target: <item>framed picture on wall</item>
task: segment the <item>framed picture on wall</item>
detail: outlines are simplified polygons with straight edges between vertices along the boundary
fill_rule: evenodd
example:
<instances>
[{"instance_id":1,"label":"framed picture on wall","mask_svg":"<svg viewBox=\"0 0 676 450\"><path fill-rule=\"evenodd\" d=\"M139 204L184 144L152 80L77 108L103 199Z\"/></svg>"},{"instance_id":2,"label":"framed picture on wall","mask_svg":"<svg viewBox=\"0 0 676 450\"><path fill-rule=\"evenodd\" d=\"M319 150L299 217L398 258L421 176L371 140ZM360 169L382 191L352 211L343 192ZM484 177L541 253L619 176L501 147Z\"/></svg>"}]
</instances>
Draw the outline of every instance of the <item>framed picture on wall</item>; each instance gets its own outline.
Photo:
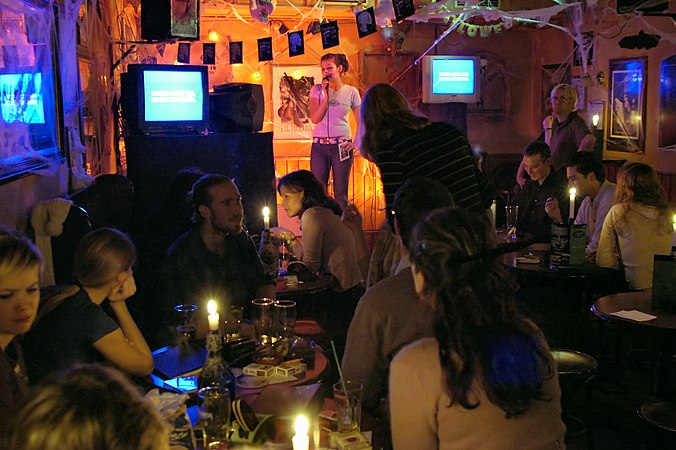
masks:
<instances>
[{"instance_id":1,"label":"framed picture on wall","mask_svg":"<svg viewBox=\"0 0 676 450\"><path fill-rule=\"evenodd\" d=\"M645 114L646 58L629 59L609 60L610 77L608 125L609 134L608 145L608 150L640 153L644 153L645 123Z\"/></svg>"},{"instance_id":2,"label":"framed picture on wall","mask_svg":"<svg viewBox=\"0 0 676 450\"><path fill-rule=\"evenodd\" d=\"M577 102L576 107L578 112L582 112L586 110L586 89L584 85L581 77L573 77L571 80L571 86L576 90L577 96Z\"/></svg>"},{"instance_id":3,"label":"framed picture on wall","mask_svg":"<svg viewBox=\"0 0 676 450\"><path fill-rule=\"evenodd\" d=\"M273 66L273 80L272 84L273 104L273 128L275 140L310 140L314 130L314 125L310 119L309 102L311 89L316 84L322 83L321 69L318 65L306 66Z\"/></svg>"},{"instance_id":4,"label":"framed picture on wall","mask_svg":"<svg viewBox=\"0 0 676 450\"><path fill-rule=\"evenodd\" d=\"M676 123L676 84L672 81L676 80L676 54L662 60L661 66L660 87L660 127L659 150L676 152L676 126L673 125Z\"/></svg>"}]
</instances>

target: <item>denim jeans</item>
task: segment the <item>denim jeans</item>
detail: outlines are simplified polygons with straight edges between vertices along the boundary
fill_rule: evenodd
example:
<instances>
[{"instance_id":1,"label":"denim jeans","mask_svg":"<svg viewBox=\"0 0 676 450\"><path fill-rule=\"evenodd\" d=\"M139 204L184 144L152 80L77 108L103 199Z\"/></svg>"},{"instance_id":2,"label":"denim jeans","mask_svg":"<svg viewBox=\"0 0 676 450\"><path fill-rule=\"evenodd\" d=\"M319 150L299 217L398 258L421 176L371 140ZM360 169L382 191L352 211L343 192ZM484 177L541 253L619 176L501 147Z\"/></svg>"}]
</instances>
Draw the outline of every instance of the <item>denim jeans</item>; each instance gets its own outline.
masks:
<instances>
[{"instance_id":1,"label":"denim jeans","mask_svg":"<svg viewBox=\"0 0 676 450\"><path fill-rule=\"evenodd\" d=\"M338 144L327 144L313 143L311 149L310 163L311 171L324 186L328 186L329 174L331 169L333 169L334 190L334 198L339 205L344 209L348 202L348 189L350 173L354 158L353 151L348 159L341 162L339 152Z\"/></svg>"}]
</instances>

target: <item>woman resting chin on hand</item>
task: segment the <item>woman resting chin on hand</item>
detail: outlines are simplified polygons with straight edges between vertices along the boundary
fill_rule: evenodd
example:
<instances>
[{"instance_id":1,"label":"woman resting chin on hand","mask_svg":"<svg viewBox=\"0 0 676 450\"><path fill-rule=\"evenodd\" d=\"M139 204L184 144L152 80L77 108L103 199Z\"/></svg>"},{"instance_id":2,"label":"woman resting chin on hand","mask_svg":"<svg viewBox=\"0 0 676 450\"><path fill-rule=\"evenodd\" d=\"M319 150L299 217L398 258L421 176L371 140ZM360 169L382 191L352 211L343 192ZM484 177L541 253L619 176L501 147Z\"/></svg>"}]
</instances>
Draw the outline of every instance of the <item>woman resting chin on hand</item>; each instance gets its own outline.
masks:
<instances>
[{"instance_id":1,"label":"woman resting chin on hand","mask_svg":"<svg viewBox=\"0 0 676 450\"><path fill-rule=\"evenodd\" d=\"M76 251L73 273L78 284L59 289L43 301L34 328L25 337L26 357L30 383L37 383L51 372L72 367L78 363L109 362L130 374L143 376L151 373L154 367L151 351L126 306L127 299L135 294L136 286L132 271L136 256L134 245L126 235L118 230L105 228L93 231L83 238ZM105 313L101 305L107 298L118 322Z\"/></svg>"}]
</instances>

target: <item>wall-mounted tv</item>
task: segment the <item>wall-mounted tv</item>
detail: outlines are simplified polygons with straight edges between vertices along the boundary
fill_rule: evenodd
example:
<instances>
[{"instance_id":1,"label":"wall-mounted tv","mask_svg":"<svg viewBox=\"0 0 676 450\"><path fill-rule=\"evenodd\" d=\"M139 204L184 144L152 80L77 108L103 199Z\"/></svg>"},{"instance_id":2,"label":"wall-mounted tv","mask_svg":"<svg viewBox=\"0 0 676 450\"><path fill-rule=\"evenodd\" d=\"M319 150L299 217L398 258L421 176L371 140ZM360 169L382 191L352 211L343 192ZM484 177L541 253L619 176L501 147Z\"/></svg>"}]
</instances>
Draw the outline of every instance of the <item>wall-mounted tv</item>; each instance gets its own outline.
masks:
<instances>
[{"instance_id":1,"label":"wall-mounted tv","mask_svg":"<svg viewBox=\"0 0 676 450\"><path fill-rule=\"evenodd\" d=\"M0 109L3 120L8 123L19 122L30 124L45 124L45 119L42 88L42 76L40 72L34 73L0 73Z\"/></svg>"},{"instance_id":2,"label":"wall-mounted tv","mask_svg":"<svg viewBox=\"0 0 676 450\"><path fill-rule=\"evenodd\" d=\"M465 103L476 103L480 101L480 56L465 56L435 55L423 57L422 76L423 81L422 102L427 103L448 103L452 102Z\"/></svg>"},{"instance_id":3,"label":"wall-mounted tv","mask_svg":"<svg viewBox=\"0 0 676 450\"><path fill-rule=\"evenodd\" d=\"M207 128L209 117L208 88L208 66L174 65L137 64L128 66L128 72L122 75L122 112L128 126L133 132L145 134L166 133L185 133L200 132Z\"/></svg>"}]
</instances>

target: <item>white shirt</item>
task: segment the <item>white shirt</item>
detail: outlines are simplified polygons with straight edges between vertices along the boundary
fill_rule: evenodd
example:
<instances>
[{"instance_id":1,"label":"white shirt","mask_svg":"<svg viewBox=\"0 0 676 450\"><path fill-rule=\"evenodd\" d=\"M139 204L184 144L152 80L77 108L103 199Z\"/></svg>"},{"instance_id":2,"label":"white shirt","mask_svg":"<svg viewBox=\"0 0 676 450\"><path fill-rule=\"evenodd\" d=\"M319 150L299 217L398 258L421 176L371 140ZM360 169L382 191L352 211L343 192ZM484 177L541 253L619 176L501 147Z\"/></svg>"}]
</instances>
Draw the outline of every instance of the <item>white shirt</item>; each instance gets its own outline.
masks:
<instances>
[{"instance_id":1,"label":"white shirt","mask_svg":"<svg viewBox=\"0 0 676 450\"><path fill-rule=\"evenodd\" d=\"M614 195L616 184L604 180L594 200L588 196L584 198L579 209L577 217L575 219L575 224L587 224L587 232L588 244L586 248L586 255L589 256L597 250L603 223L608 212L614 201Z\"/></svg>"},{"instance_id":2,"label":"white shirt","mask_svg":"<svg viewBox=\"0 0 676 450\"><path fill-rule=\"evenodd\" d=\"M344 84L341 88L335 91L329 87L329 106L324 116L320 122L316 124L313 135L315 137L351 137L351 131L348 120L349 114L352 109L361 106L361 99L358 91L355 87ZM310 98L321 102L327 94L320 83L319 85L314 85L311 91Z\"/></svg>"}]
</instances>

